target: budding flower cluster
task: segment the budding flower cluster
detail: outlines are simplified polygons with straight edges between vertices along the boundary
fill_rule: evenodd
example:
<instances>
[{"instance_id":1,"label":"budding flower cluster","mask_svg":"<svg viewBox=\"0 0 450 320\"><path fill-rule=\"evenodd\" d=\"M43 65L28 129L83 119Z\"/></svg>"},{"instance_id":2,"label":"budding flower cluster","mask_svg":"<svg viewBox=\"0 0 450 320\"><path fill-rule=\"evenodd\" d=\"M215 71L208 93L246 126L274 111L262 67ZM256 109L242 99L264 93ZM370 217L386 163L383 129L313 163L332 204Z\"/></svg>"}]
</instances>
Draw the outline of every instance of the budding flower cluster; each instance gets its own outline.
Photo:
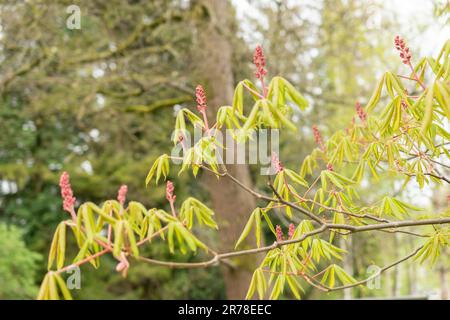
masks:
<instances>
[{"instance_id":1,"label":"budding flower cluster","mask_svg":"<svg viewBox=\"0 0 450 320\"><path fill-rule=\"evenodd\" d=\"M166 198L169 202L173 203L175 201L176 197L176 195L174 195L174 186L172 182L171 181L167 181L166 188Z\"/></svg>"},{"instance_id":2,"label":"budding flower cluster","mask_svg":"<svg viewBox=\"0 0 450 320\"><path fill-rule=\"evenodd\" d=\"M408 65L409 63L410 65L411 58L411 54L408 47L406 45L405 41L401 37L397 35L394 40L395 47L400 53L400 58L401 58L403 63Z\"/></svg>"},{"instance_id":3,"label":"budding flower cluster","mask_svg":"<svg viewBox=\"0 0 450 320\"><path fill-rule=\"evenodd\" d=\"M257 69L255 73L256 78L261 79L267 74L267 72L264 68L266 65L266 60L261 46L259 44L255 49L253 58L253 62Z\"/></svg>"},{"instance_id":4,"label":"budding flower cluster","mask_svg":"<svg viewBox=\"0 0 450 320\"><path fill-rule=\"evenodd\" d=\"M289 240L292 239L295 231L295 227L293 223L292 222L289 226L288 237Z\"/></svg>"},{"instance_id":5,"label":"budding flower cluster","mask_svg":"<svg viewBox=\"0 0 450 320\"><path fill-rule=\"evenodd\" d=\"M123 277L127 277L128 270L130 266L125 254L124 255L123 251L119 259L119 263L116 266L116 271L121 273Z\"/></svg>"},{"instance_id":6,"label":"budding flower cluster","mask_svg":"<svg viewBox=\"0 0 450 320\"><path fill-rule=\"evenodd\" d=\"M76 199L73 195L72 187L71 187L69 174L67 172L63 172L60 178L60 182L59 183L61 191L61 195L63 199L63 209L68 212L72 213L74 205L75 205Z\"/></svg>"},{"instance_id":7,"label":"budding flower cluster","mask_svg":"<svg viewBox=\"0 0 450 320\"><path fill-rule=\"evenodd\" d=\"M203 86L199 85L197 85L196 90L196 94L197 108L199 112L203 113L206 111L207 105L206 95Z\"/></svg>"},{"instance_id":8,"label":"budding flower cluster","mask_svg":"<svg viewBox=\"0 0 450 320\"><path fill-rule=\"evenodd\" d=\"M332 164L330 163L328 163L327 166L327 170L330 171L334 171L334 168Z\"/></svg>"},{"instance_id":9,"label":"budding flower cluster","mask_svg":"<svg viewBox=\"0 0 450 320\"><path fill-rule=\"evenodd\" d=\"M321 134L316 125L313 125L312 127L314 138L314 139L316 143L323 152L325 150L325 148Z\"/></svg>"},{"instance_id":10,"label":"budding flower cluster","mask_svg":"<svg viewBox=\"0 0 450 320\"><path fill-rule=\"evenodd\" d=\"M276 237L278 242L283 241L283 233L280 225L277 225L276 228Z\"/></svg>"},{"instance_id":11,"label":"budding flower cluster","mask_svg":"<svg viewBox=\"0 0 450 320\"><path fill-rule=\"evenodd\" d=\"M358 117L360 118L362 122L366 122L367 116L367 115L363 108L359 102L356 102L355 106Z\"/></svg>"},{"instance_id":12,"label":"budding flower cluster","mask_svg":"<svg viewBox=\"0 0 450 320\"><path fill-rule=\"evenodd\" d=\"M126 200L126 197L128 189L126 185L122 185L119 189L117 197L117 199L122 206L123 206Z\"/></svg>"},{"instance_id":13,"label":"budding flower cluster","mask_svg":"<svg viewBox=\"0 0 450 320\"><path fill-rule=\"evenodd\" d=\"M271 163L272 167L275 169L276 173L278 173L284 170L284 168L282 164L279 159L278 155L274 152L272 152Z\"/></svg>"}]
</instances>

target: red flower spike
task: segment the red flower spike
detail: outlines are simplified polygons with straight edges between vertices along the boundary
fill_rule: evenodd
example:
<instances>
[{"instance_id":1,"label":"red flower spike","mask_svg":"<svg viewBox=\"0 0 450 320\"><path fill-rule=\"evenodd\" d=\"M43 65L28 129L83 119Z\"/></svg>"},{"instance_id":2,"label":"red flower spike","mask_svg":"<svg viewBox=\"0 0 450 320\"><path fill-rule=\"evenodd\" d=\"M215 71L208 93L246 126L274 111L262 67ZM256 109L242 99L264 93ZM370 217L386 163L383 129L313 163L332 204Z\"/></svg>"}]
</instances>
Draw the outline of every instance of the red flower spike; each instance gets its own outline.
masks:
<instances>
[{"instance_id":1,"label":"red flower spike","mask_svg":"<svg viewBox=\"0 0 450 320\"><path fill-rule=\"evenodd\" d=\"M68 173L64 171L61 175L59 185L60 185L62 200L63 198L63 209L68 212L72 214L76 200L76 199L73 195L72 187L71 186L70 181L70 177Z\"/></svg>"},{"instance_id":2,"label":"red flower spike","mask_svg":"<svg viewBox=\"0 0 450 320\"><path fill-rule=\"evenodd\" d=\"M283 241L283 233L281 228L280 225L277 225L276 228L276 237L278 242Z\"/></svg>"},{"instance_id":3,"label":"red flower spike","mask_svg":"<svg viewBox=\"0 0 450 320\"><path fill-rule=\"evenodd\" d=\"M314 138L314 139L316 143L322 151L325 151L325 148L321 134L316 125L313 125L312 127Z\"/></svg>"},{"instance_id":4,"label":"red flower spike","mask_svg":"<svg viewBox=\"0 0 450 320\"><path fill-rule=\"evenodd\" d=\"M176 199L176 195L174 195L174 186L172 182L171 181L167 181L166 188L166 199L171 203L173 203L175 200Z\"/></svg>"},{"instance_id":5,"label":"red flower spike","mask_svg":"<svg viewBox=\"0 0 450 320\"><path fill-rule=\"evenodd\" d=\"M127 192L128 192L128 189L126 185L122 185L119 189L117 197L117 199L122 206L125 204Z\"/></svg>"},{"instance_id":6,"label":"red flower spike","mask_svg":"<svg viewBox=\"0 0 450 320\"><path fill-rule=\"evenodd\" d=\"M295 231L295 226L292 222L289 226L288 237L289 240L292 239L293 236Z\"/></svg>"},{"instance_id":7,"label":"red flower spike","mask_svg":"<svg viewBox=\"0 0 450 320\"><path fill-rule=\"evenodd\" d=\"M277 174L278 173L284 170L284 168L282 164L279 159L278 155L274 152L272 153L271 162L272 166L275 170Z\"/></svg>"},{"instance_id":8,"label":"red flower spike","mask_svg":"<svg viewBox=\"0 0 450 320\"><path fill-rule=\"evenodd\" d=\"M405 42L404 39L397 35L394 40L394 44L397 51L399 51L399 55L402 60L403 63L407 65L409 65L411 62L411 55L409 47L407 47Z\"/></svg>"},{"instance_id":9,"label":"red flower spike","mask_svg":"<svg viewBox=\"0 0 450 320\"><path fill-rule=\"evenodd\" d=\"M256 71L255 74L256 78L261 79L267 74L267 72L264 68L266 65L266 60L261 46L259 44L255 49L253 58L253 62L256 67Z\"/></svg>"},{"instance_id":10,"label":"red flower spike","mask_svg":"<svg viewBox=\"0 0 450 320\"><path fill-rule=\"evenodd\" d=\"M365 111L359 102L356 102L355 106L358 117L360 118L362 122L366 122L367 116L367 115Z\"/></svg>"},{"instance_id":11,"label":"red flower spike","mask_svg":"<svg viewBox=\"0 0 450 320\"><path fill-rule=\"evenodd\" d=\"M206 112L207 104L206 95L203 86L199 85L197 85L196 90L196 95L197 107L198 111L202 113Z\"/></svg>"}]
</instances>

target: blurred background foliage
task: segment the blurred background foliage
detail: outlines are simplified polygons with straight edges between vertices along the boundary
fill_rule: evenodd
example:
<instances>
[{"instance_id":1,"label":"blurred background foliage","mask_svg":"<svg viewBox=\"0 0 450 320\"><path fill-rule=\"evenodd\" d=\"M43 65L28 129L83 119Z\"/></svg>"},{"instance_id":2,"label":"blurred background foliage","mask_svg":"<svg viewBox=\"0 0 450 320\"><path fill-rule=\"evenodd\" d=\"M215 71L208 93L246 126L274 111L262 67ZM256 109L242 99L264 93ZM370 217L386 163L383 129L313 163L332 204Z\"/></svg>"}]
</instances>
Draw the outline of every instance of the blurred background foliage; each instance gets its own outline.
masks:
<instances>
[{"instance_id":1,"label":"blurred background foliage","mask_svg":"<svg viewBox=\"0 0 450 320\"><path fill-rule=\"evenodd\" d=\"M98 202L115 197L120 184L128 184L130 199L135 199L150 207L165 207L163 188L144 188L145 175L155 157L171 148L169 141L176 109L194 106L193 95L195 86L204 77L198 68L209 48L202 43L202 26L214 22L213 16L221 1L151 0L66 1L62 0L16 1L0 0L0 7L0 198L0 298L32 298L45 270L42 255L46 257L55 225L65 217L59 196L58 179L62 170L69 171L77 200ZM380 0L261 1L235 1L228 3L227 27L215 26L231 47L231 68L234 79L252 78L251 53L256 43L261 43L265 50L270 77L279 74L291 81L308 99L313 107L296 119L300 133L283 133L280 159L288 166L296 166L312 148L311 125L317 123L325 136L347 125L354 114L354 102L367 100L379 76L387 69L397 70L401 67L392 45L393 37L400 32L409 41L416 57L436 51L442 43L438 35L449 28L449 1L391 1L389 5ZM76 298L95 299L217 299L226 297L225 282L220 269L196 270L174 270L138 264L132 266L128 279L123 279L114 270L116 261L106 257L101 268L95 271L89 266L82 269L82 289L75 293ZM350 292L328 294L311 291L305 293L305 298L325 298L426 295L444 287L448 280L448 258L432 271L417 270L409 263L390 273L381 290L354 289ZM405 237L369 237L357 234L348 245L353 253L344 264L357 277L366 275L366 265L387 262L415 246ZM178 199L183 199L190 193L203 200L209 199L202 183L185 176L174 176ZM81 30L68 30L66 8L73 3L81 8ZM170 259L167 248L156 242L146 248L149 254ZM387 177L384 183L386 189L372 190L367 186L367 197L375 198L397 184ZM259 168L250 168L256 187L264 188L264 181L258 181ZM424 206L445 206L439 198L439 192L430 193L435 199ZM179 256L180 261L198 259L190 256ZM427 37L433 31L434 39Z\"/></svg>"}]
</instances>

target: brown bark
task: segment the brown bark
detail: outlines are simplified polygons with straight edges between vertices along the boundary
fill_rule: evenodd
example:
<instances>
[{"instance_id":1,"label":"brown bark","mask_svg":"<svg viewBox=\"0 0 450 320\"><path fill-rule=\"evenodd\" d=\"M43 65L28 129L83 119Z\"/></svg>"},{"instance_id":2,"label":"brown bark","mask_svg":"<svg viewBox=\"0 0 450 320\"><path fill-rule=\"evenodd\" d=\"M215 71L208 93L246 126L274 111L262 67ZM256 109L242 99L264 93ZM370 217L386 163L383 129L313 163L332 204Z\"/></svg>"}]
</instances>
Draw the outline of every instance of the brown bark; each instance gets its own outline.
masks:
<instances>
[{"instance_id":1,"label":"brown bark","mask_svg":"<svg viewBox=\"0 0 450 320\"><path fill-rule=\"evenodd\" d=\"M204 80L208 101L208 111L209 119L213 120L217 110L220 106L232 104L234 88L234 82L232 70L232 46L229 40L233 35L231 29L234 18L233 10L229 1L217 0L199 0L194 11L202 13L202 19L199 19L198 31L198 55L200 78ZM208 174L205 178L205 183L210 193L211 200L219 222L220 250L225 251L232 250L249 216L255 207L255 199L227 178L218 179ZM225 285L228 299L243 299L250 283L252 269L255 265L255 257L248 257L233 261L237 267L233 269L229 267L223 267ZM230 165L226 168L232 175L249 187L252 183L248 166L244 165Z\"/></svg>"}]
</instances>

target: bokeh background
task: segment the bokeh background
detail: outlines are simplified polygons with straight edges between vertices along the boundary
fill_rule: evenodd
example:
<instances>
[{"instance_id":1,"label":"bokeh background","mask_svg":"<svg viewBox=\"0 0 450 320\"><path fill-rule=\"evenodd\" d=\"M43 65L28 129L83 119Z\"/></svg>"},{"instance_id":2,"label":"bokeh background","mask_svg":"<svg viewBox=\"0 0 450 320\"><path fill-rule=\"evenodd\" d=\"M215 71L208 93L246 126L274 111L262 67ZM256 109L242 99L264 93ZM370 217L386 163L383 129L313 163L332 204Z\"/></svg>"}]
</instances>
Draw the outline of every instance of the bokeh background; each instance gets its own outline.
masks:
<instances>
[{"instance_id":1,"label":"bokeh background","mask_svg":"<svg viewBox=\"0 0 450 320\"><path fill-rule=\"evenodd\" d=\"M145 176L154 159L171 148L170 139L175 111L182 107L194 107L193 92L198 82L206 86L211 106L230 105L233 84L244 78L254 78L251 62L253 48L260 43L266 55L270 77L279 74L291 81L310 102L309 111L295 116L295 121L301 130L296 134L282 133L280 159L287 165L295 168L314 146L310 125L318 124L325 137L337 129L345 127L354 115L354 101L366 102L383 71L406 72L393 49L393 37L398 34L406 39L415 58L436 53L450 34L448 0L300 0L296 1L206 0L46 0L14 1L0 0L0 299L33 299L46 269L46 258L55 226L65 217L59 196L58 179L62 170L70 171L72 184L78 201L100 202L115 197L119 186L127 183L130 197L150 207L166 207L163 187L144 188ZM245 297L250 269L243 261L241 272L232 272L216 267L204 270L174 270L142 264L133 264L128 278L124 279L114 271L116 261L105 256L98 271L89 266L82 268L81 289L74 292L76 299L220 299ZM449 298L449 252L443 252L439 262L431 269L416 262L405 263L383 276L379 289L355 288L350 291L324 294L308 288L302 297L306 299L331 299L381 297L390 298ZM231 248L255 200L241 195L238 201L223 196L222 187L201 176L197 181L188 175L179 177L171 176L177 187L177 198L182 199L190 193L229 217L230 223L223 229L232 239L207 233L199 235L220 248ZM406 235L355 235L347 247L351 252L344 262L345 269L360 278L367 276L367 266L388 263L416 246L416 242ZM446 191L434 187L419 191L411 187L401 196L432 211L447 206ZM368 183L364 196L369 200L399 188L399 183L385 176L374 191ZM71 30L66 27L67 7L74 4L81 8L81 30ZM164 243L154 242L145 249L145 254L172 260ZM251 179L257 188L264 189L264 183L258 178L259 168L249 168L239 175L244 179ZM178 260L193 261L202 258L187 255L173 257ZM288 221L282 219L278 222L287 226Z\"/></svg>"}]
</instances>

